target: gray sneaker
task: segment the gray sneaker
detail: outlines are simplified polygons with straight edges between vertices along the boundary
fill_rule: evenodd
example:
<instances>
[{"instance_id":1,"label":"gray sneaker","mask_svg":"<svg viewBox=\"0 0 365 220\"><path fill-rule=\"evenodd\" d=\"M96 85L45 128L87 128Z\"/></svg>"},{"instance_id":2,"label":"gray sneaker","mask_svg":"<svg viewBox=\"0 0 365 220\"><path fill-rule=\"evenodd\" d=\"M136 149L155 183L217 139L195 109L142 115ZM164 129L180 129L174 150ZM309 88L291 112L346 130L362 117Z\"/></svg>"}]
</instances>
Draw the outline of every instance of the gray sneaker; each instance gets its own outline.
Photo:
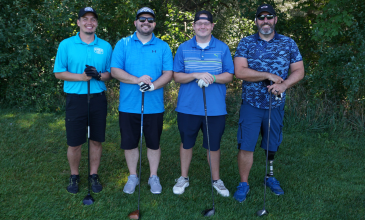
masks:
<instances>
[{"instance_id":1,"label":"gray sneaker","mask_svg":"<svg viewBox=\"0 0 365 220\"><path fill-rule=\"evenodd\" d=\"M178 183L176 183L173 188L173 193L176 194L183 194L185 190L185 188L189 186L189 177L185 178L181 176L177 179L174 180Z\"/></svg>"},{"instance_id":2,"label":"gray sneaker","mask_svg":"<svg viewBox=\"0 0 365 220\"><path fill-rule=\"evenodd\" d=\"M220 179L215 182L213 182L213 186L217 191L218 193L224 197L229 197L229 191L225 186L222 180Z\"/></svg>"},{"instance_id":3,"label":"gray sneaker","mask_svg":"<svg viewBox=\"0 0 365 220\"><path fill-rule=\"evenodd\" d=\"M150 191L154 194L160 194L162 191L162 187L159 180L159 177L155 175L152 175L152 177L150 177L148 181L148 186L149 184L151 188Z\"/></svg>"},{"instance_id":4,"label":"gray sneaker","mask_svg":"<svg viewBox=\"0 0 365 220\"><path fill-rule=\"evenodd\" d=\"M123 192L127 193L128 194L133 194L135 190L135 188L139 183L139 178L135 175L130 175L128 178L128 180L125 186L124 187Z\"/></svg>"}]
</instances>

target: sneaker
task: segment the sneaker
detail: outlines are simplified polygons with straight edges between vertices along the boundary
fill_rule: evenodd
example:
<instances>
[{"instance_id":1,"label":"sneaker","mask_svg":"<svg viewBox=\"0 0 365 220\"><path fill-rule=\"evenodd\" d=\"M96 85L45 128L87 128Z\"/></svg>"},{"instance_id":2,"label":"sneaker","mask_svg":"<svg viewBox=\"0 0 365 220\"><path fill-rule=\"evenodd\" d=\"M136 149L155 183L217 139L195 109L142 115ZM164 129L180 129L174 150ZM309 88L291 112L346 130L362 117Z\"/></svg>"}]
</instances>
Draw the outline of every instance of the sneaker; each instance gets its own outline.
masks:
<instances>
[{"instance_id":1,"label":"sneaker","mask_svg":"<svg viewBox=\"0 0 365 220\"><path fill-rule=\"evenodd\" d=\"M98 193L102 191L103 188L100 181L98 174L92 174L94 175L89 175L89 180L91 184L91 188L94 193Z\"/></svg>"},{"instance_id":2,"label":"sneaker","mask_svg":"<svg viewBox=\"0 0 365 220\"><path fill-rule=\"evenodd\" d=\"M180 178L176 179L175 178L175 182L178 182L174 185L173 189L173 193L176 194L180 194L184 193L185 189L185 188L189 186L189 178L185 178L181 176Z\"/></svg>"},{"instance_id":3,"label":"sneaker","mask_svg":"<svg viewBox=\"0 0 365 220\"><path fill-rule=\"evenodd\" d=\"M69 184L66 188L66 189L69 193L76 194L78 193L79 188L78 186L80 179L79 175L70 175Z\"/></svg>"},{"instance_id":4,"label":"sneaker","mask_svg":"<svg viewBox=\"0 0 365 220\"><path fill-rule=\"evenodd\" d=\"M150 191L154 194L160 194L162 191L162 187L159 180L159 177L155 175L152 175L152 177L150 177L148 181L148 186L149 184L151 188Z\"/></svg>"},{"instance_id":5,"label":"sneaker","mask_svg":"<svg viewBox=\"0 0 365 220\"><path fill-rule=\"evenodd\" d=\"M247 195L249 191L249 184L248 186L247 182L240 182L237 188L237 190L234 194L234 198L241 203L241 202L245 201Z\"/></svg>"},{"instance_id":6,"label":"sneaker","mask_svg":"<svg viewBox=\"0 0 365 220\"><path fill-rule=\"evenodd\" d=\"M217 191L218 193L224 197L228 197L229 196L229 192L227 188L224 185L223 181L220 179L218 180L213 182L213 186Z\"/></svg>"},{"instance_id":7,"label":"sneaker","mask_svg":"<svg viewBox=\"0 0 365 220\"><path fill-rule=\"evenodd\" d=\"M123 192L127 193L128 194L133 194L135 190L135 188L139 183L139 178L135 175L130 175L128 178L128 180L125 186L124 187Z\"/></svg>"},{"instance_id":8,"label":"sneaker","mask_svg":"<svg viewBox=\"0 0 365 220\"><path fill-rule=\"evenodd\" d=\"M283 189L280 186L280 184L278 180L274 177L271 177L266 179L266 186L268 186L274 194L279 195L283 195L284 193Z\"/></svg>"}]
</instances>

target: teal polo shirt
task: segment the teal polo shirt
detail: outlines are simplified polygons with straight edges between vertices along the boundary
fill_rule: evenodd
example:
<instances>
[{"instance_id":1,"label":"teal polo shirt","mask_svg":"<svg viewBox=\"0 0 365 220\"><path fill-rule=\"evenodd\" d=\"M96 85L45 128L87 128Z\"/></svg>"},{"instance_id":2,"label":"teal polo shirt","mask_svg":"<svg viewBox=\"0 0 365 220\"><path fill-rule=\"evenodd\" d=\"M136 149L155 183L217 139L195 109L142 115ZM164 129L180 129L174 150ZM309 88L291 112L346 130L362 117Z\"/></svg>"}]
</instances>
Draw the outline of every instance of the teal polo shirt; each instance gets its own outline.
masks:
<instances>
[{"instance_id":1,"label":"teal polo shirt","mask_svg":"<svg viewBox=\"0 0 365 220\"><path fill-rule=\"evenodd\" d=\"M153 34L151 40L144 44L139 40L135 32L133 35L122 39L118 42L114 49L112 57L111 67L122 69L133 76L140 77L144 75L149 75L152 79L152 83L162 75L162 71L168 71L173 69L173 60L171 50L167 43L159 39ZM129 113L141 113L141 93L137 84L129 84L120 82L120 98L119 111ZM145 92L144 109L144 113L149 114L161 113L164 112L163 87L151 92Z\"/></svg>"},{"instance_id":2,"label":"teal polo shirt","mask_svg":"<svg viewBox=\"0 0 365 220\"><path fill-rule=\"evenodd\" d=\"M99 38L95 34L95 40L89 44L87 44L81 40L78 32L77 35L66 39L61 42L58 49L54 67L54 73L67 71L71 73L79 74L83 73L87 65L94 66L98 72L110 72L110 65L112 53L112 49L111 45L107 42ZM64 81L64 92L74 94L87 94L87 81ZM106 90L106 87L103 81L99 81L91 78L90 83L90 94L99 93Z\"/></svg>"}]
</instances>

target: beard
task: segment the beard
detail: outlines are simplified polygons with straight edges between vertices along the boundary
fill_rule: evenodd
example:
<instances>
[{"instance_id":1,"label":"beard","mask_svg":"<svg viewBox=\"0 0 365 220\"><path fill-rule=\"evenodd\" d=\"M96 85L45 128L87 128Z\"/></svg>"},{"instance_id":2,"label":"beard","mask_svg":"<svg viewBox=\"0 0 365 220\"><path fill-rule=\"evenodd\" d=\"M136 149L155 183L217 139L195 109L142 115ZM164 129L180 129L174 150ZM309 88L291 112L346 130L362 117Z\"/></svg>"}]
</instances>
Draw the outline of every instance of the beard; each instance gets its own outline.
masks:
<instances>
[{"instance_id":1,"label":"beard","mask_svg":"<svg viewBox=\"0 0 365 220\"><path fill-rule=\"evenodd\" d=\"M141 34L141 35L148 36L153 32L154 28L153 27L152 29L150 24L143 24L139 26L138 25L136 26L137 30L137 32ZM148 26L150 29L146 31L145 32L142 28L145 26Z\"/></svg>"},{"instance_id":2,"label":"beard","mask_svg":"<svg viewBox=\"0 0 365 220\"><path fill-rule=\"evenodd\" d=\"M264 35L269 35L273 33L275 29L275 24L264 23L265 24L263 24L260 26L257 25L259 32ZM269 25L271 27L269 28L261 28L265 25Z\"/></svg>"},{"instance_id":3,"label":"beard","mask_svg":"<svg viewBox=\"0 0 365 220\"><path fill-rule=\"evenodd\" d=\"M85 32L86 35L92 35L96 32Z\"/></svg>"}]
</instances>

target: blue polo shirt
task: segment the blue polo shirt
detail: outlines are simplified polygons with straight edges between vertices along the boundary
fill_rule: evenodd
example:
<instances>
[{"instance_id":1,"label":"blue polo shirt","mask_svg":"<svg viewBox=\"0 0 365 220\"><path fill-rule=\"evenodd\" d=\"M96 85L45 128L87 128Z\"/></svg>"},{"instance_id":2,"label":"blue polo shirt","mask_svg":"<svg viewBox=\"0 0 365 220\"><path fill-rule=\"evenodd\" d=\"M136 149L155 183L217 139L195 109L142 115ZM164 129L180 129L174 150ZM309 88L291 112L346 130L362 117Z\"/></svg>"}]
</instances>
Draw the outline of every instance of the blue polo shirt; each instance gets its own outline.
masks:
<instances>
[{"instance_id":1,"label":"blue polo shirt","mask_svg":"<svg viewBox=\"0 0 365 220\"><path fill-rule=\"evenodd\" d=\"M95 34L95 40L89 44L87 44L81 40L78 32L77 35L66 39L61 42L58 49L54 67L54 73L67 71L71 73L79 74L83 73L87 65L94 66L98 72L110 72L110 65L112 53L112 49L111 45L107 42L99 38ZM64 92L68 93L77 94L87 94L87 81L64 81ZM99 93L106 90L106 87L103 81L99 81L91 78L90 83L90 94Z\"/></svg>"},{"instance_id":2,"label":"blue polo shirt","mask_svg":"<svg viewBox=\"0 0 365 220\"><path fill-rule=\"evenodd\" d=\"M135 32L134 34L119 41L115 47L112 57L111 67L119 68L134 76L139 77L145 75L149 75L152 79L152 83L162 75L162 71L168 71L173 69L173 62L171 50L167 43L157 38L153 33L150 41L144 44L139 40ZM141 113L141 93L137 84L129 84L120 82L120 86L119 111L129 113ZM144 111L145 114L152 114L164 112L163 87L151 92L145 92Z\"/></svg>"},{"instance_id":3,"label":"blue polo shirt","mask_svg":"<svg viewBox=\"0 0 365 220\"><path fill-rule=\"evenodd\" d=\"M262 40L258 33L244 38L240 41L235 54L235 57L243 57L247 59L249 68L261 72L267 72L278 75L285 80L288 78L288 74L291 63L302 61L302 57L299 51L297 44L291 38L275 33L274 38L269 41ZM270 96L264 82L252 82L242 81L242 99L257 108L265 109L269 109L269 102ZM286 95L284 91L282 100L272 99L272 108L278 107L285 102Z\"/></svg>"},{"instance_id":4,"label":"blue polo shirt","mask_svg":"<svg viewBox=\"0 0 365 220\"><path fill-rule=\"evenodd\" d=\"M174 72L180 72L188 74L196 72L208 72L213 75L217 75L226 72L233 74L234 72L234 67L229 48L226 44L212 36L209 44L210 45L203 49L197 44L195 35L192 39L181 44L178 49L174 59ZM202 88L201 90L195 80L191 81L192 82L181 84L180 86L176 111L185 114L198 115L205 116ZM206 93L207 115L210 116L218 116L227 114L225 101L226 93L226 88L225 84L214 83L206 87Z\"/></svg>"}]
</instances>

